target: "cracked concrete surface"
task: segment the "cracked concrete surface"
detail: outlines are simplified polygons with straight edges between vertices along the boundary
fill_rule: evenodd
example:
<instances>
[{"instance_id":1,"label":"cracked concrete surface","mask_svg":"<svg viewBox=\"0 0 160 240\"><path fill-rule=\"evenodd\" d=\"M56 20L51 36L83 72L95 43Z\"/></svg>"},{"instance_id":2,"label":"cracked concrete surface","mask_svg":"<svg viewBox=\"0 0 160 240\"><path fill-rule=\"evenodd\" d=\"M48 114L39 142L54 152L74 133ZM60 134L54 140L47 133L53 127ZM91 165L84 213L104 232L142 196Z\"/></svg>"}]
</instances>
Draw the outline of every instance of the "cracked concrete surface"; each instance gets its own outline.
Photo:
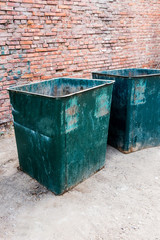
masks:
<instances>
[{"instance_id":1,"label":"cracked concrete surface","mask_svg":"<svg viewBox=\"0 0 160 240\"><path fill-rule=\"evenodd\" d=\"M160 147L147 149L125 155L108 145L105 168L100 171L62 196L56 196L27 175L17 169L18 165L18 160L14 135L6 136L0 138L0 240L67 240L71 239L76 240L114 240L118 239L123 240L160 240Z\"/></svg>"}]
</instances>

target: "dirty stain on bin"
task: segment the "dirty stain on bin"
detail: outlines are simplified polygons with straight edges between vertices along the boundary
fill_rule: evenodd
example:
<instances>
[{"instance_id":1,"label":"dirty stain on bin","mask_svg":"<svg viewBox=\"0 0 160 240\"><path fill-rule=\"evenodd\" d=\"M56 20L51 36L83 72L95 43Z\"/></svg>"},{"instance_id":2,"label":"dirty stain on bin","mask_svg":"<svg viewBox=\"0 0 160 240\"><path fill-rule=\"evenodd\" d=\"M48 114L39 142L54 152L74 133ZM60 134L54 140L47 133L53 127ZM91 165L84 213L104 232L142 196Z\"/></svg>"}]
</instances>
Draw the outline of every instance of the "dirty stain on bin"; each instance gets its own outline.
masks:
<instances>
[{"instance_id":1,"label":"dirty stain on bin","mask_svg":"<svg viewBox=\"0 0 160 240\"><path fill-rule=\"evenodd\" d=\"M77 98L75 97L69 100L65 110L66 120L66 133L67 133L74 130L74 129L78 128L78 119L79 119Z\"/></svg>"},{"instance_id":2,"label":"dirty stain on bin","mask_svg":"<svg viewBox=\"0 0 160 240\"><path fill-rule=\"evenodd\" d=\"M136 69L125 69L111 70L91 73L94 79L104 79L115 80L115 82L113 90L113 94L111 110L111 115L108 140L109 144L115 147L121 151L127 153L139 150L144 148L158 146L160 145L160 70L156 69Z\"/></svg>"},{"instance_id":3,"label":"dirty stain on bin","mask_svg":"<svg viewBox=\"0 0 160 240\"><path fill-rule=\"evenodd\" d=\"M19 160L21 170L27 173L56 194L61 194L74 186L102 168L104 166L107 143L108 129L113 83L115 81L109 81L65 78L60 78L12 88L9 89L10 99L12 105L12 109Z\"/></svg>"},{"instance_id":4,"label":"dirty stain on bin","mask_svg":"<svg viewBox=\"0 0 160 240\"><path fill-rule=\"evenodd\" d=\"M110 111L110 96L107 95L107 93L103 92L104 93L99 96L97 96L96 101L96 107L95 116L98 118L103 116L109 113Z\"/></svg>"}]
</instances>

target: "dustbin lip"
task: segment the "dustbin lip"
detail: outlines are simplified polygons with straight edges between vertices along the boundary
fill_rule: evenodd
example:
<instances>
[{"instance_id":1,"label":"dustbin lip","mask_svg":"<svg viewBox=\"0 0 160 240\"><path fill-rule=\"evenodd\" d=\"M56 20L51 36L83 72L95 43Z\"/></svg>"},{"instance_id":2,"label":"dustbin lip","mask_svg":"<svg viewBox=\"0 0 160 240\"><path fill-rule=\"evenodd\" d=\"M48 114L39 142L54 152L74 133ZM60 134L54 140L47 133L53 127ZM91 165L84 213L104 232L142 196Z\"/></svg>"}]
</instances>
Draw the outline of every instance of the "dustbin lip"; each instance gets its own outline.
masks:
<instances>
[{"instance_id":1,"label":"dustbin lip","mask_svg":"<svg viewBox=\"0 0 160 240\"><path fill-rule=\"evenodd\" d=\"M102 87L106 85L111 85L115 82L114 80L100 79L93 79L77 78L61 77L59 78L55 78L42 81L31 83L20 85L12 87L7 88L8 91L14 92L21 93L29 95L39 96L44 97L57 99L58 98L64 98L79 94L83 92L91 91L91 90ZM60 96L51 96L43 94L40 94L32 92L15 89L17 88L29 85L33 85L39 83L45 82L53 80L60 80L58 79L74 80L97 81L104 82L106 83L96 86L85 89L72 93Z\"/></svg>"},{"instance_id":2,"label":"dustbin lip","mask_svg":"<svg viewBox=\"0 0 160 240\"><path fill-rule=\"evenodd\" d=\"M121 69L112 69L101 71L96 71L92 72L92 74L107 75L109 77L121 77L126 78L132 80L134 78L140 78L144 77L143 78L155 76L160 76L160 69L144 68L123 68ZM120 70L151 70L159 72L157 73L148 74L144 75L130 76L126 76L118 74L114 74L108 73L107 72L113 71L118 71ZM106 71L106 73L104 73L105 71Z\"/></svg>"}]
</instances>

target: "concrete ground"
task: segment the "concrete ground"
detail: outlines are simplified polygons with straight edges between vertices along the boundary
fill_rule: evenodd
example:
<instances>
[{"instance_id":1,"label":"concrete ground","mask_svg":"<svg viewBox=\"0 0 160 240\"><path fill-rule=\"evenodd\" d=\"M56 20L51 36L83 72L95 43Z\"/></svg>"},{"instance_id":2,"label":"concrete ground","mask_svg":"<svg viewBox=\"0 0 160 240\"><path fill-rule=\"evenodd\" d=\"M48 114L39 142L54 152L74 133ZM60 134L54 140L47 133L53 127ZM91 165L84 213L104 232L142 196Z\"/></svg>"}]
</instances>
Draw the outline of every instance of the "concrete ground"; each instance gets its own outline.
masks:
<instances>
[{"instance_id":1,"label":"concrete ground","mask_svg":"<svg viewBox=\"0 0 160 240\"><path fill-rule=\"evenodd\" d=\"M118 239L125 240L160 240L160 147L152 148L125 155L108 145L105 168L70 191L61 196L56 196L27 175L17 169L18 165L18 161L14 136L6 136L0 138L0 240L99 240L114 240Z\"/></svg>"}]
</instances>

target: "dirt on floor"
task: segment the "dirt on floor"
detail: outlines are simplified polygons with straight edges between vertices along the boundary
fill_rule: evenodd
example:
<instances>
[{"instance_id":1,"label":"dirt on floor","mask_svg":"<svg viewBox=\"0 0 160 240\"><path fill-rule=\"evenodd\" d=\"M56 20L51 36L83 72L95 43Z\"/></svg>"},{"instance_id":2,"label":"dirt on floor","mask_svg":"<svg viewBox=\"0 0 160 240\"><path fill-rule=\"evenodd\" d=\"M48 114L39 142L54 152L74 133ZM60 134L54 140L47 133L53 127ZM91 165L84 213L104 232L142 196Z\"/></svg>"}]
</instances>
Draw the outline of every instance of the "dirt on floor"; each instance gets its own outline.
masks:
<instances>
[{"instance_id":1,"label":"dirt on floor","mask_svg":"<svg viewBox=\"0 0 160 240\"><path fill-rule=\"evenodd\" d=\"M118 239L125 240L160 240L160 147L147 149L125 155L108 145L105 168L100 171L62 196L56 196L26 174L18 170L18 159L14 135L0 136L0 240L114 240Z\"/></svg>"}]
</instances>

